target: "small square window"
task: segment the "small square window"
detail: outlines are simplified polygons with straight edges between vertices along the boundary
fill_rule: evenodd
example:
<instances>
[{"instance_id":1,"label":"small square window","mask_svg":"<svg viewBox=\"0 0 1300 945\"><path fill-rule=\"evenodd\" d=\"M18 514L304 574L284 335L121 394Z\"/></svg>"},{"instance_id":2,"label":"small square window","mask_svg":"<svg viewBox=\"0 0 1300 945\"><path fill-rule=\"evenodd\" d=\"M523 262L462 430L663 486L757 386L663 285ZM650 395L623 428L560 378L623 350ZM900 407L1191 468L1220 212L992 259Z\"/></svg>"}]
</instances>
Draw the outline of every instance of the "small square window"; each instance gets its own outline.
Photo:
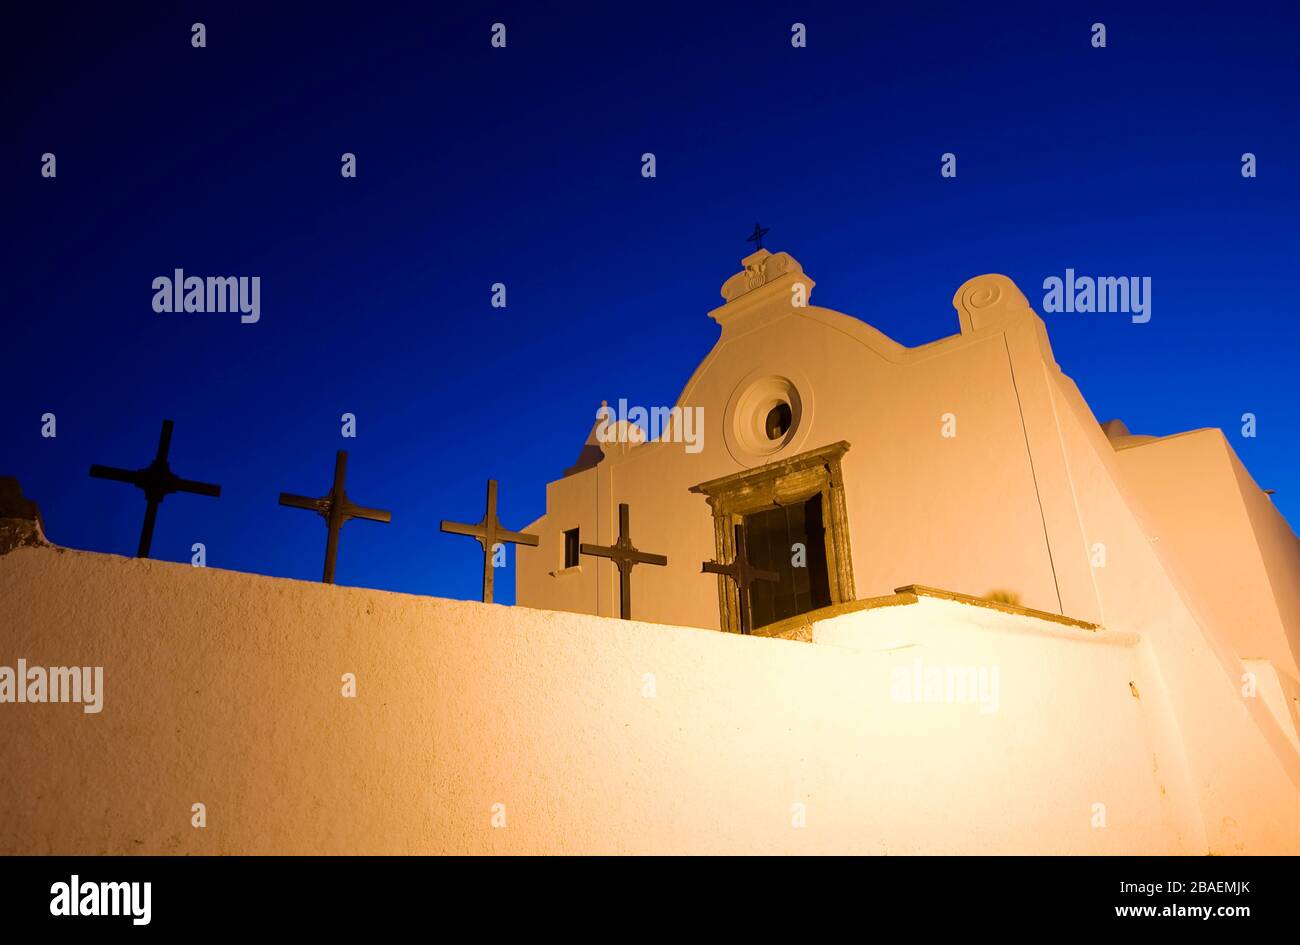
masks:
<instances>
[{"instance_id":1,"label":"small square window","mask_svg":"<svg viewBox=\"0 0 1300 945\"><path fill-rule=\"evenodd\" d=\"M578 567L579 561L580 547L579 528L564 530L564 568Z\"/></svg>"}]
</instances>

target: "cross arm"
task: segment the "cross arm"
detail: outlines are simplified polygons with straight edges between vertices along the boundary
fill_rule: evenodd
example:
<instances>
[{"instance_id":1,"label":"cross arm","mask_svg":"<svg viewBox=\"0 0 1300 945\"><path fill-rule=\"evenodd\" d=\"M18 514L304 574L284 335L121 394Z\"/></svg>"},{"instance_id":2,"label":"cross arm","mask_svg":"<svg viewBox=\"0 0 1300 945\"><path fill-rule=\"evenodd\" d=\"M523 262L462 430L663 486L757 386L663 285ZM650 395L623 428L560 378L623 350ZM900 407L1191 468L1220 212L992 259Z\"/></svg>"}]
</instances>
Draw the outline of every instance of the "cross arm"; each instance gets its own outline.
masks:
<instances>
[{"instance_id":1,"label":"cross arm","mask_svg":"<svg viewBox=\"0 0 1300 945\"><path fill-rule=\"evenodd\" d=\"M376 509L355 505L349 502L344 508L344 514L346 518L356 518L387 523L391 523L392 513L387 510Z\"/></svg>"},{"instance_id":2,"label":"cross arm","mask_svg":"<svg viewBox=\"0 0 1300 945\"><path fill-rule=\"evenodd\" d=\"M181 491L214 497L220 497L222 487L218 484L213 484L184 479L177 479L174 484L176 490Z\"/></svg>"},{"instance_id":3,"label":"cross arm","mask_svg":"<svg viewBox=\"0 0 1300 945\"><path fill-rule=\"evenodd\" d=\"M440 530L446 533L462 535L481 539L485 533L485 530L481 524L476 525L472 525L444 520L440 521Z\"/></svg>"},{"instance_id":4,"label":"cross arm","mask_svg":"<svg viewBox=\"0 0 1300 945\"><path fill-rule=\"evenodd\" d=\"M497 532L498 540L533 547L539 546L539 537L531 534L501 530Z\"/></svg>"},{"instance_id":5,"label":"cross arm","mask_svg":"<svg viewBox=\"0 0 1300 945\"><path fill-rule=\"evenodd\" d=\"M668 562L667 557L663 555L643 552L633 549L628 549L618 545L612 546L603 546L581 543L579 547L582 554L613 559L617 562L629 562L635 564L648 564L662 566L666 566Z\"/></svg>"},{"instance_id":6,"label":"cross arm","mask_svg":"<svg viewBox=\"0 0 1300 945\"><path fill-rule=\"evenodd\" d=\"M134 484L138 484L140 477L140 472L136 470L130 470L96 464L91 464L89 472L90 476L103 479Z\"/></svg>"},{"instance_id":7,"label":"cross arm","mask_svg":"<svg viewBox=\"0 0 1300 945\"><path fill-rule=\"evenodd\" d=\"M628 555L629 559L639 564L645 564L661 566L666 566L668 562L667 556L662 555L637 551L633 551Z\"/></svg>"},{"instance_id":8,"label":"cross arm","mask_svg":"<svg viewBox=\"0 0 1300 945\"><path fill-rule=\"evenodd\" d=\"M279 505L313 511L323 514L327 513L329 498L314 498L285 493L281 493L279 499Z\"/></svg>"}]
</instances>

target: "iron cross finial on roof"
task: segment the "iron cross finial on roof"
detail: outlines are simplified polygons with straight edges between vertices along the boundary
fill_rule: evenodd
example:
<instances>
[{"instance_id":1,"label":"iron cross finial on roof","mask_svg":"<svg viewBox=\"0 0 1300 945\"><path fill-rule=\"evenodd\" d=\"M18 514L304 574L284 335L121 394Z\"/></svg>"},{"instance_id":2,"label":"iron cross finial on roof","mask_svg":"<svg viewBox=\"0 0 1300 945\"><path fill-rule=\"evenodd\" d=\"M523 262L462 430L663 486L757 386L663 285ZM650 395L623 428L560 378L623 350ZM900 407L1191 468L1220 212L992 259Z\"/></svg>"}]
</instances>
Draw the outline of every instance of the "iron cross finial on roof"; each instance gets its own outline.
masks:
<instances>
[{"instance_id":1,"label":"iron cross finial on roof","mask_svg":"<svg viewBox=\"0 0 1300 945\"><path fill-rule=\"evenodd\" d=\"M756 223L752 234L748 237L746 241L756 243L755 252L763 249L762 241L764 236L769 232L770 228L764 228Z\"/></svg>"}]
</instances>

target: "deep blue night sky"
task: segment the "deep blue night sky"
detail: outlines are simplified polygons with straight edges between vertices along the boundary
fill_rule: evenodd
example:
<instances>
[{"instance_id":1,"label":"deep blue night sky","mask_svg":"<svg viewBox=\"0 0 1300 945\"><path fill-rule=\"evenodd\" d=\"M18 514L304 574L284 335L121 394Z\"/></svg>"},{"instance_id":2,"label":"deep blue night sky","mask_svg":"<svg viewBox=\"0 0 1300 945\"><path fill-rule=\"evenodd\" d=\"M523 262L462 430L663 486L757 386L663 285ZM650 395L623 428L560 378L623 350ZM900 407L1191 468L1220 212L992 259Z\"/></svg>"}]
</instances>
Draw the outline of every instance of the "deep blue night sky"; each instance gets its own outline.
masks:
<instances>
[{"instance_id":1,"label":"deep blue night sky","mask_svg":"<svg viewBox=\"0 0 1300 945\"><path fill-rule=\"evenodd\" d=\"M394 511L392 525L354 522L343 529L338 582L453 597L477 598L482 560L473 541L438 533L438 519L478 520L488 476L501 480L501 520L517 529L544 511L544 486L575 460L601 399L670 405L719 332L706 315L743 255L755 220L771 227L767 248L791 252L818 283L812 302L856 315L908 346L956 333L953 291L976 273L1007 273L1041 313L1043 278L1065 273L1151 276L1152 321L1137 326L1124 314L1045 314L1056 356L1102 420L1120 416L1136 434L1221 426L1253 475L1293 523L1300 520L1297 288L1300 284L1300 5L1222 4L1231 14L1133 14L1134 4L1057 5L883 13L819 3L411 6L399 13L359 5L267 11L267 4L50 5L5 17L3 178L6 262L0 293L5 325L0 464L40 504L51 540L72 547L133 554L145 503L138 489L88 478L88 464L146 465L164 416L176 420L171 463L180 475L223 484L222 499L174 495L161 508L153 556L188 562L191 542L205 542L210 566L318 580L325 534L319 517L276 505L280 490L319 496L328 489L335 449L349 448L352 499ZM236 315L155 314L150 281L179 267L194 275L260 275L262 321L243 326ZM358 415L358 439L340 439L341 413ZM957 153L958 178L940 178L940 154ZM340 154L357 154L358 178L340 177ZM791 48L790 25L807 24L808 49ZM508 308L489 306L492 283L508 285ZM1106 23L1108 48L1091 48L1090 24ZM40 177L41 153L57 154L57 179ZM207 49L190 47L190 24L207 25ZM1244 151L1258 155L1258 179L1240 176ZM1258 438L1241 437L1242 413L1258 415ZM489 46L494 21L508 26L506 49ZM640 156L655 152L658 177L642 179ZM44 412L57 414L57 439L40 437ZM499 600L512 601L512 573L498 576Z\"/></svg>"}]
</instances>

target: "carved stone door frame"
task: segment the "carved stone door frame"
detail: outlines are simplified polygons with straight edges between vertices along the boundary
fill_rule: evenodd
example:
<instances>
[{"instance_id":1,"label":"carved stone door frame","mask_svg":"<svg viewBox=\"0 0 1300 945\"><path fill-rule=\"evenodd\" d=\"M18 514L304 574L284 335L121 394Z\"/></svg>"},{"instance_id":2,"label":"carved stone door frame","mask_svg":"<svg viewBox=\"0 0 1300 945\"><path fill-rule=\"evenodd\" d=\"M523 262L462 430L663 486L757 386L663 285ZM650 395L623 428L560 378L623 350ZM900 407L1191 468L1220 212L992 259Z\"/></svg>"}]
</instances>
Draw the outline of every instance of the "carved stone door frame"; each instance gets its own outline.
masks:
<instances>
[{"instance_id":1,"label":"carved stone door frame","mask_svg":"<svg viewBox=\"0 0 1300 945\"><path fill-rule=\"evenodd\" d=\"M735 552L734 527L751 513L796 504L821 494L828 578L832 605L855 600L849 531L840 460L850 447L846 440L831 444L762 466L707 481L691 487L690 492L705 495L714 517L716 561L732 562ZM725 632L740 632L740 608L738 591L733 581L719 575L718 586L721 627Z\"/></svg>"}]
</instances>

